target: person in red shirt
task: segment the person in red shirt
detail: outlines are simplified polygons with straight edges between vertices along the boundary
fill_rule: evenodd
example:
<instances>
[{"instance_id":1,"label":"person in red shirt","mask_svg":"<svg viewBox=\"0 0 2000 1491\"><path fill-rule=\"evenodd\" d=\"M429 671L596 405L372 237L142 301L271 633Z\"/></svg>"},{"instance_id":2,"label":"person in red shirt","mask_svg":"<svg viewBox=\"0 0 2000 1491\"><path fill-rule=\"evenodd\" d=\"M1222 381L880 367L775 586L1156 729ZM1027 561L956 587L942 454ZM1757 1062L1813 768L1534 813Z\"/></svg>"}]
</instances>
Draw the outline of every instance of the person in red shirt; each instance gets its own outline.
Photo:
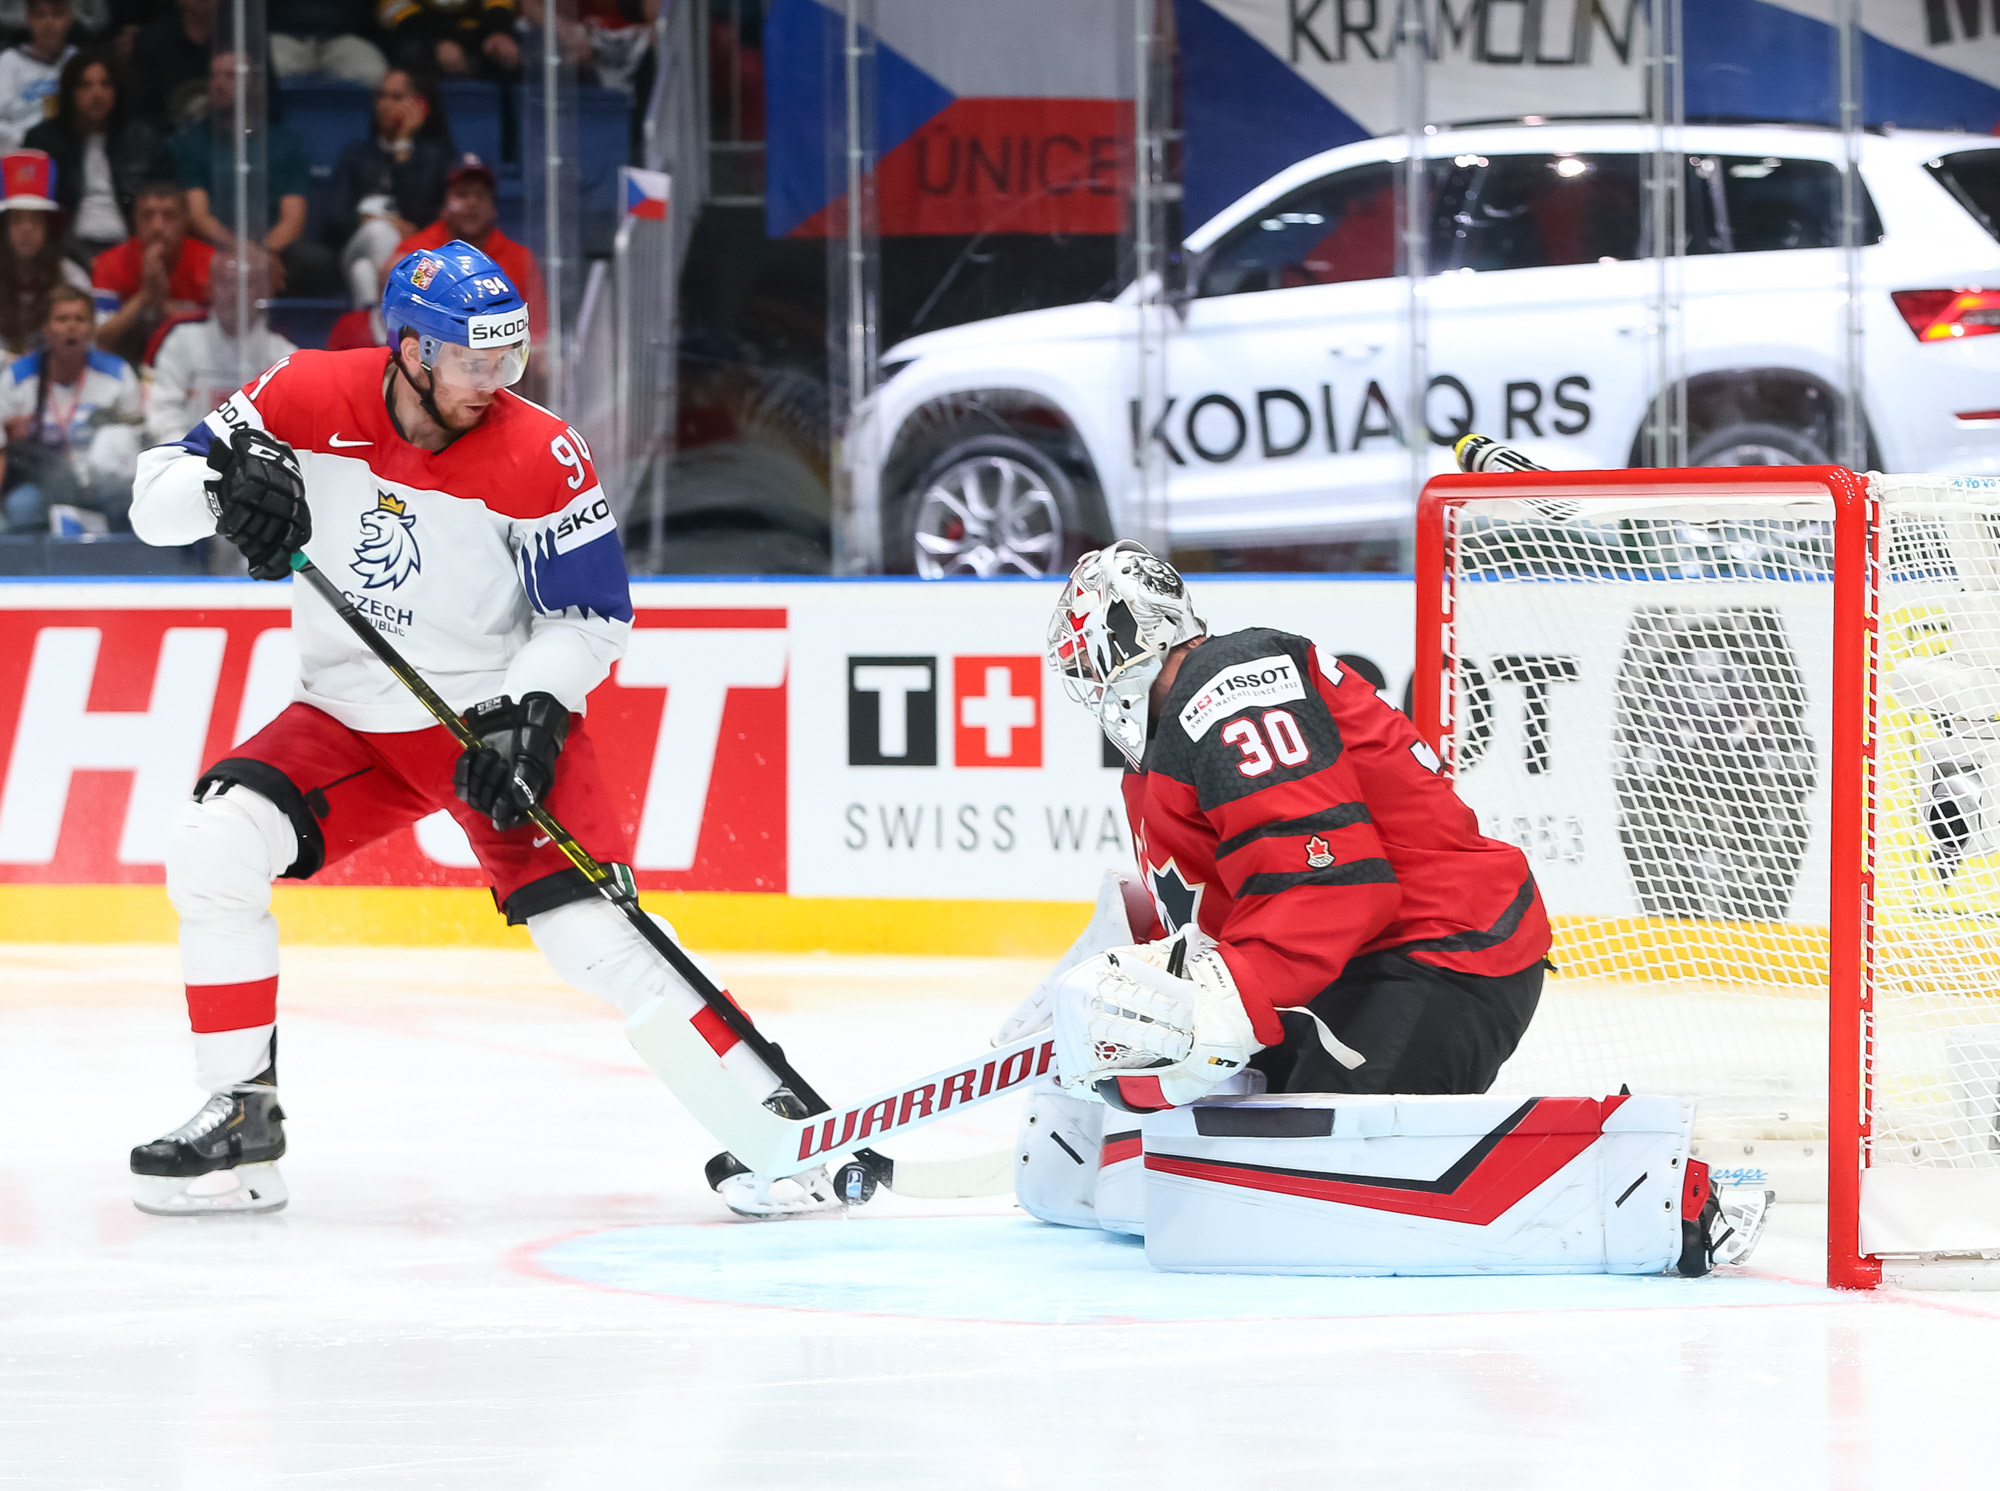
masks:
<instances>
[{"instance_id":1,"label":"person in red shirt","mask_svg":"<svg viewBox=\"0 0 2000 1491\"><path fill-rule=\"evenodd\" d=\"M496 177L478 155L466 152L447 176L445 202L438 221L401 241L390 260L391 266L412 252L438 249L455 240L471 244L498 262L521 291L529 309L531 335L537 338L546 330L544 285L532 251L507 237L497 226Z\"/></svg>"},{"instance_id":2,"label":"person in red shirt","mask_svg":"<svg viewBox=\"0 0 2000 1491\"><path fill-rule=\"evenodd\" d=\"M101 300L115 299L117 308L105 315L97 330L97 345L138 365L152 336L170 316L202 313L208 302L212 246L189 235L189 219L183 192L173 183L155 182L141 188L133 205L134 237L99 254L92 265L92 285Z\"/></svg>"},{"instance_id":3,"label":"person in red shirt","mask_svg":"<svg viewBox=\"0 0 2000 1491\"><path fill-rule=\"evenodd\" d=\"M1412 725L1363 679L1306 638L1261 627L1210 637L1176 570L1135 543L1122 541L1080 560L1050 626L1049 657L1076 700L1088 704L1129 763L1122 790L1154 925L1133 929L1153 941L1100 954L1078 965L1046 996L1047 1011L1022 1009L1010 1026L1052 1014L1063 1087L1138 1112L1189 1103L1247 1069L1262 1072L1270 1091L1421 1094L1484 1093L1536 1011L1551 938L1546 912L1523 852L1483 835Z\"/></svg>"},{"instance_id":4,"label":"person in red shirt","mask_svg":"<svg viewBox=\"0 0 2000 1491\"><path fill-rule=\"evenodd\" d=\"M386 345L386 328L381 318L378 306L353 309L337 318L328 334L325 351L342 351Z\"/></svg>"}]
</instances>

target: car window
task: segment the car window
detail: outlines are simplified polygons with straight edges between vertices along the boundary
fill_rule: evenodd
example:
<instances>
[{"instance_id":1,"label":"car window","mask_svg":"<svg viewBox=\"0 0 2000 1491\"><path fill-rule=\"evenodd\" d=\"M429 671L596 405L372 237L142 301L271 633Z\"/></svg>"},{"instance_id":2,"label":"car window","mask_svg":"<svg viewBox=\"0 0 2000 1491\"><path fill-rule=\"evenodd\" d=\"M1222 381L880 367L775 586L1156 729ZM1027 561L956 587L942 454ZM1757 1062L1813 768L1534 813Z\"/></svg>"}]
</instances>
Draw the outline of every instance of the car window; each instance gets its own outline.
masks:
<instances>
[{"instance_id":1,"label":"car window","mask_svg":"<svg viewBox=\"0 0 2000 1491\"><path fill-rule=\"evenodd\" d=\"M1199 296L1210 297L1387 277L1395 275L1396 167L1377 162L1337 174L1289 194L1234 229L1212 251L1200 278Z\"/></svg>"},{"instance_id":2,"label":"car window","mask_svg":"<svg viewBox=\"0 0 2000 1491\"><path fill-rule=\"evenodd\" d=\"M1770 157L1716 156L1714 180L1719 181L1722 217L1720 235L1724 252L1763 252L1840 247L1841 235L1842 169L1831 162ZM1879 242L1882 236L1881 222L1863 188L1863 243Z\"/></svg>"},{"instance_id":3,"label":"car window","mask_svg":"<svg viewBox=\"0 0 2000 1491\"><path fill-rule=\"evenodd\" d=\"M1485 272L1632 259L1638 257L1641 216L1640 157L1629 154L1483 156L1467 153L1453 158L1436 188L1431 249L1432 271L1469 270Z\"/></svg>"},{"instance_id":4,"label":"car window","mask_svg":"<svg viewBox=\"0 0 2000 1491\"><path fill-rule=\"evenodd\" d=\"M2000 239L2000 150L1988 149L1956 153L1929 161L1927 168L1991 236Z\"/></svg>"}]
</instances>

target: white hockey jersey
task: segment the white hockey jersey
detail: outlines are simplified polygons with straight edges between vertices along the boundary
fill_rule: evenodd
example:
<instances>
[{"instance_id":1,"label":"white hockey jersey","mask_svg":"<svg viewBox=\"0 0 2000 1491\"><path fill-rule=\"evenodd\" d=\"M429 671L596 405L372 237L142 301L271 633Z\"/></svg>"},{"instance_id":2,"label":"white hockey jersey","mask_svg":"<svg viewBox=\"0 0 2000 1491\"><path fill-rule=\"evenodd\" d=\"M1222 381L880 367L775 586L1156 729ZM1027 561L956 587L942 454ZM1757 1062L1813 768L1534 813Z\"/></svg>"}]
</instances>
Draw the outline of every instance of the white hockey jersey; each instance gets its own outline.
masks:
<instances>
[{"instance_id":1,"label":"white hockey jersey","mask_svg":"<svg viewBox=\"0 0 2000 1491\"><path fill-rule=\"evenodd\" d=\"M497 696L547 691L578 712L624 649L633 613L616 525L581 436L541 407L503 391L478 427L435 454L401 439L384 407L385 348L338 352L300 352L276 364L199 423L181 440L141 452L131 515L134 531L150 544L184 545L216 531L207 493L209 447L235 427L263 428L293 447L302 465L313 523L306 553L455 709ZM302 672L295 696L360 732L391 733L428 728L431 717L309 587L292 583L292 610Z\"/></svg>"}]
</instances>

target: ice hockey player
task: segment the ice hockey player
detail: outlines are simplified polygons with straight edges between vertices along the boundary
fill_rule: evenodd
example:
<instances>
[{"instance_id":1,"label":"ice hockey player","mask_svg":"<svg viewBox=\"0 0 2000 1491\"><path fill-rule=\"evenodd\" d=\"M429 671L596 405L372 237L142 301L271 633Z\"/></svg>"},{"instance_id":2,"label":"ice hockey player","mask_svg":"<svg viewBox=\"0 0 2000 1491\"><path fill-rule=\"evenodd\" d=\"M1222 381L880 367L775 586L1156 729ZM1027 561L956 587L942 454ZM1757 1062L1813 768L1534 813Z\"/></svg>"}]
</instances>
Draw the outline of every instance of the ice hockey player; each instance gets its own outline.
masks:
<instances>
[{"instance_id":1,"label":"ice hockey player","mask_svg":"<svg viewBox=\"0 0 2000 1491\"><path fill-rule=\"evenodd\" d=\"M391 271L381 302L389 348L297 353L278 362L177 441L142 453L131 516L136 533L153 544L183 544L217 533L234 543L256 579L281 580L302 548L466 720L485 745L464 753L308 586L292 587L293 631L301 663L293 701L275 720L204 771L176 821L166 858L167 892L176 906L198 1081L211 1095L190 1121L131 1152L138 1206L162 1214L276 1209L287 1197L274 1163L286 1150L275 1063L279 931L270 909L274 878L302 879L442 807L463 826L509 924L521 924L564 979L633 1015L667 1001L697 1026L753 1103L772 1096L779 1083L524 816L517 775L600 862L622 863L628 852L583 716L586 699L624 650L633 614L618 533L583 440L558 417L510 392L528 358L527 308L515 285L486 254L458 241L408 256Z\"/></svg>"},{"instance_id":2,"label":"ice hockey player","mask_svg":"<svg viewBox=\"0 0 2000 1491\"><path fill-rule=\"evenodd\" d=\"M1536 1012L1552 936L1535 880L1520 849L1484 836L1413 726L1363 679L1307 638L1259 627L1212 637L1175 569L1134 542L1121 541L1083 557L1070 576L1048 630L1048 658L1073 698L1089 707L1129 765L1122 787L1145 896L1136 915L1106 896L1091 932L999 1032L1005 1042L1053 1022L1062 1094L1042 1094L1029 1117L1073 1153L1109 1163L1102 1107L1144 1114L1227 1093L1484 1094ZM1023 1185L1022 1204L1049 1220L1119 1225L1080 1173L1055 1197ZM1122 1230L1139 1230L1128 1194Z\"/></svg>"}]
</instances>

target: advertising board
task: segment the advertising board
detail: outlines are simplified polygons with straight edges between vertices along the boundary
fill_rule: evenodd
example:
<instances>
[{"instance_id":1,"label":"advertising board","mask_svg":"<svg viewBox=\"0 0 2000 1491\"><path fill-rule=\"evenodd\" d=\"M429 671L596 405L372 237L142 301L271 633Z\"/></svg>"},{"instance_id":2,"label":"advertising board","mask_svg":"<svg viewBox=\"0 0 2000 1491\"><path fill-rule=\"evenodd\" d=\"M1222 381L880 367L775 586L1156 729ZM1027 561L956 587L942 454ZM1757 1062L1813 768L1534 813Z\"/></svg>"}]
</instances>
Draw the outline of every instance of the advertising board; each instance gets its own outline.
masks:
<instances>
[{"instance_id":1,"label":"advertising board","mask_svg":"<svg viewBox=\"0 0 2000 1491\"><path fill-rule=\"evenodd\" d=\"M636 622L628 651L590 701L589 724L633 839L633 864L644 891L872 901L1088 902L1102 868L1131 861L1114 763L1090 714L1069 702L1041 658L1053 590L1050 582L926 585L905 581L635 583ZM173 812L203 767L252 734L289 702L296 664L286 591L248 582L32 582L0 586L0 885L158 885ZM1301 632L1379 676L1400 705L1412 665L1410 582L1406 580L1196 579L1194 595L1217 632L1256 623ZM468 888L484 885L462 831L441 811L321 872L315 886Z\"/></svg>"}]
</instances>

